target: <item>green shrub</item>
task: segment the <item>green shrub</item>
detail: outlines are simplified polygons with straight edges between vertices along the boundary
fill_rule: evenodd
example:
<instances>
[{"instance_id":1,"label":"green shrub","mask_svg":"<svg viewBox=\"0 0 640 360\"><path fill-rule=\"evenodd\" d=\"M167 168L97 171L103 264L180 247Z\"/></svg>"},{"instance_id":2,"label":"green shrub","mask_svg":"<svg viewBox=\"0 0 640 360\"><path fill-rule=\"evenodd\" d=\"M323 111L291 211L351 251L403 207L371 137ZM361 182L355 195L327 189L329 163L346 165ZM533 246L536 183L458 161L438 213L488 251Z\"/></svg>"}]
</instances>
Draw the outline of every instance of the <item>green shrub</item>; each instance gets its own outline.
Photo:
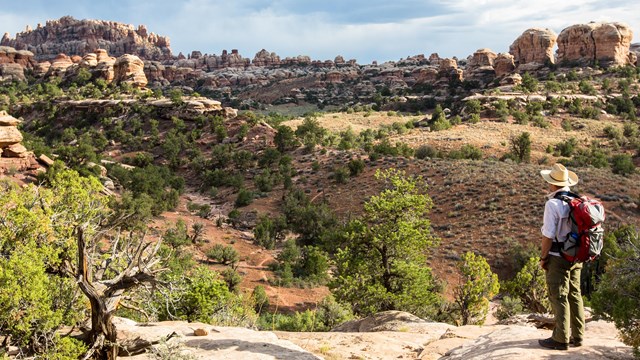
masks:
<instances>
[{"instance_id":1,"label":"green shrub","mask_svg":"<svg viewBox=\"0 0 640 360\"><path fill-rule=\"evenodd\" d=\"M168 228L162 238L164 243L171 246L172 248L177 249L183 246L190 244L191 242L190 238L189 238L186 224L183 219L179 219L173 228Z\"/></svg>"},{"instance_id":2,"label":"green shrub","mask_svg":"<svg viewBox=\"0 0 640 360\"><path fill-rule=\"evenodd\" d=\"M286 223L284 218L280 217L272 218L268 216L261 216L258 221L254 229L254 240L256 244L262 246L267 249L274 249L277 242L284 240L284 233L286 229Z\"/></svg>"},{"instance_id":3,"label":"green shrub","mask_svg":"<svg viewBox=\"0 0 640 360\"><path fill-rule=\"evenodd\" d=\"M264 287L261 285L257 285L253 290L251 295L254 303L254 307L255 311L259 314L264 310L265 312L269 307L270 303Z\"/></svg>"},{"instance_id":4,"label":"green shrub","mask_svg":"<svg viewBox=\"0 0 640 360\"><path fill-rule=\"evenodd\" d=\"M519 135L511 137L510 140L510 153L518 163L525 162L529 162L531 153L531 140L529 132L524 132Z\"/></svg>"},{"instance_id":5,"label":"green shrub","mask_svg":"<svg viewBox=\"0 0 640 360\"><path fill-rule=\"evenodd\" d=\"M334 168L333 175L334 180L339 184L346 184L348 181L350 177L350 172L348 168L343 166L339 166L339 167Z\"/></svg>"},{"instance_id":6,"label":"green shrub","mask_svg":"<svg viewBox=\"0 0 640 360\"><path fill-rule=\"evenodd\" d=\"M237 251L230 245L225 246L221 244L216 244L205 253L208 259L221 264L234 266L239 260L239 255Z\"/></svg>"},{"instance_id":7,"label":"green shrub","mask_svg":"<svg viewBox=\"0 0 640 360\"><path fill-rule=\"evenodd\" d=\"M415 152L415 157L419 159L423 159L440 157L440 155L437 149L428 145L421 145Z\"/></svg>"},{"instance_id":8,"label":"green shrub","mask_svg":"<svg viewBox=\"0 0 640 360\"><path fill-rule=\"evenodd\" d=\"M454 159L465 159L478 160L482 159L483 153L482 155L482 150L474 146L475 145L465 144L458 150L454 150L448 153L448 157Z\"/></svg>"},{"instance_id":9,"label":"green shrub","mask_svg":"<svg viewBox=\"0 0 640 360\"><path fill-rule=\"evenodd\" d=\"M511 296L519 298L527 310L540 313L544 313L550 311L550 304L548 298L544 270L540 268L539 262L539 258L535 257L531 257L517 274L514 279L505 283L504 288Z\"/></svg>"},{"instance_id":10,"label":"green shrub","mask_svg":"<svg viewBox=\"0 0 640 360\"><path fill-rule=\"evenodd\" d=\"M478 114L471 114L471 115L468 120L469 123L474 124L478 123L480 120L480 115Z\"/></svg>"},{"instance_id":11,"label":"green shrub","mask_svg":"<svg viewBox=\"0 0 640 360\"><path fill-rule=\"evenodd\" d=\"M591 83L591 82L585 80L581 80L578 85L579 89L583 94L590 95L595 95L596 91L594 87Z\"/></svg>"},{"instance_id":12,"label":"green shrub","mask_svg":"<svg viewBox=\"0 0 640 360\"><path fill-rule=\"evenodd\" d=\"M474 114L480 114L482 107L482 106L479 100L478 100L472 99L474 100L470 100L465 103L465 107L467 114L471 115Z\"/></svg>"},{"instance_id":13,"label":"green shrub","mask_svg":"<svg viewBox=\"0 0 640 360\"><path fill-rule=\"evenodd\" d=\"M561 126L563 130L567 131L571 131L573 130L573 126L571 120L565 119L563 119L561 123Z\"/></svg>"},{"instance_id":14,"label":"green shrub","mask_svg":"<svg viewBox=\"0 0 640 360\"><path fill-rule=\"evenodd\" d=\"M577 141L576 139L572 137L560 143L556 144L554 148L556 153L560 155L561 156L568 157L572 156L577 145Z\"/></svg>"},{"instance_id":15,"label":"green shrub","mask_svg":"<svg viewBox=\"0 0 640 360\"><path fill-rule=\"evenodd\" d=\"M618 128L614 126L610 125L608 125L608 126L604 128L604 133L606 137L610 139L621 140L623 139L623 132Z\"/></svg>"},{"instance_id":16,"label":"green shrub","mask_svg":"<svg viewBox=\"0 0 640 360\"><path fill-rule=\"evenodd\" d=\"M254 193L251 191L244 188L241 188L238 193L238 195L235 202L236 207L241 207L246 206L252 203L254 199Z\"/></svg>"},{"instance_id":17,"label":"green shrub","mask_svg":"<svg viewBox=\"0 0 640 360\"><path fill-rule=\"evenodd\" d=\"M500 320L505 320L515 315L522 313L524 310L521 299L517 297L513 298L509 296L505 296L501 301L499 306L496 312L496 317Z\"/></svg>"},{"instance_id":18,"label":"green shrub","mask_svg":"<svg viewBox=\"0 0 640 360\"><path fill-rule=\"evenodd\" d=\"M613 156L611 160L611 164L612 172L616 174L625 175L629 175L635 173L635 166L632 157L628 154L618 154Z\"/></svg>"},{"instance_id":19,"label":"green shrub","mask_svg":"<svg viewBox=\"0 0 640 360\"><path fill-rule=\"evenodd\" d=\"M636 355L640 357L640 276L638 272L640 265L640 237L637 229L628 227L627 231L618 231L612 242L607 242L603 255L606 259L606 270L599 283L597 291L592 296L592 303L595 313L614 321L624 343L633 347Z\"/></svg>"},{"instance_id":20,"label":"green shrub","mask_svg":"<svg viewBox=\"0 0 640 360\"><path fill-rule=\"evenodd\" d=\"M365 167L365 162L361 159L357 158L359 159L353 159L349 161L348 166L350 172L350 176L357 176L362 173Z\"/></svg>"},{"instance_id":21,"label":"green shrub","mask_svg":"<svg viewBox=\"0 0 640 360\"><path fill-rule=\"evenodd\" d=\"M475 324L481 325L485 321L489 308L489 300L496 295L500 288L497 275L492 272L489 265L484 257L480 256L476 256L473 252L466 252L462 257L462 262L458 263L458 268L462 275L462 281L454 290L454 305L456 321L462 325Z\"/></svg>"}]
</instances>

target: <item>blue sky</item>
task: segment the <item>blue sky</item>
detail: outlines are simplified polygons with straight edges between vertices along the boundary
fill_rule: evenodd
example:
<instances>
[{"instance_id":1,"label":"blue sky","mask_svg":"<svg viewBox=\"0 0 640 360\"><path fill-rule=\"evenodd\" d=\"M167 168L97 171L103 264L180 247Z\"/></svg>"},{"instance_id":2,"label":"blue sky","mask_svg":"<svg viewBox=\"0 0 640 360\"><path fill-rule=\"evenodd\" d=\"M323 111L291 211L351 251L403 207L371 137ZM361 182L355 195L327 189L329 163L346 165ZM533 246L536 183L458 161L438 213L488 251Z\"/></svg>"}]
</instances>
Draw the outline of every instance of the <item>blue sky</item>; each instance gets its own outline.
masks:
<instances>
[{"instance_id":1,"label":"blue sky","mask_svg":"<svg viewBox=\"0 0 640 360\"><path fill-rule=\"evenodd\" d=\"M135 25L145 24L149 31L168 36L174 53L199 50L203 53L219 54L224 50L238 49L243 56L251 58L262 48L275 52L282 57L308 55L315 59L326 60L341 55L348 59L356 58L361 64L379 61L397 60L412 55L438 53L443 57L457 56L463 58L480 48L489 48L496 52L506 52L513 40L529 27L549 28L558 33L569 25L594 21L619 21L629 24L636 33L640 34L640 6L637 0L440 0L313 0L115 0L0 0L0 31L10 33L12 37L28 25L33 26L68 14L79 19L99 19L117 21ZM640 42L639 35L633 42Z\"/></svg>"}]
</instances>

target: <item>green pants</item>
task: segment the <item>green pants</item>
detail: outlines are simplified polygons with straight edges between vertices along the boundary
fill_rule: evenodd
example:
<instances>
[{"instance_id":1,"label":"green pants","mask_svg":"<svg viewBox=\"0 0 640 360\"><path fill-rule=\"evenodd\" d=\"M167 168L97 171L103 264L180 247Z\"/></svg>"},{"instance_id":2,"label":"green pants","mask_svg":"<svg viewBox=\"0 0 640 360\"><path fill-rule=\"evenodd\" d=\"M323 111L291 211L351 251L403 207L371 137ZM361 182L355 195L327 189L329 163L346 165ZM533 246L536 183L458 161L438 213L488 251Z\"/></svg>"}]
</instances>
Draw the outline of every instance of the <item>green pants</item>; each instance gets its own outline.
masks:
<instances>
[{"instance_id":1,"label":"green pants","mask_svg":"<svg viewBox=\"0 0 640 360\"><path fill-rule=\"evenodd\" d=\"M555 317L555 326L552 337L556 341L562 343L569 343L570 334L575 339L579 341L583 340L585 324L583 304L580 287L580 279L582 263L572 264L561 257L555 256L550 256L546 274L546 278L551 306Z\"/></svg>"}]
</instances>

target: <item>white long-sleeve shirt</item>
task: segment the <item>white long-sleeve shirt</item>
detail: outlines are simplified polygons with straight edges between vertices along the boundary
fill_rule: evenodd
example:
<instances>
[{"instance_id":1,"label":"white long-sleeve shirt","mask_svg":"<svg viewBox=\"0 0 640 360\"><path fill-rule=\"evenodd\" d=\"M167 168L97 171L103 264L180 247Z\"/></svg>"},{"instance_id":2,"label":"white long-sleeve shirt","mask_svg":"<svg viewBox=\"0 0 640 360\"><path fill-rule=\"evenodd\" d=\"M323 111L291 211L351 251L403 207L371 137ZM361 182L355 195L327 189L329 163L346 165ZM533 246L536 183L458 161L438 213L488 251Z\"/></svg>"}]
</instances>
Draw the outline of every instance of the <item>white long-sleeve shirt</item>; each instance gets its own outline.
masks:
<instances>
[{"instance_id":1,"label":"white long-sleeve shirt","mask_svg":"<svg viewBox=\"0 0 640 360\"><path fill-rule=\"evenodd\" d=\"M555 241L560 242L564 242L567 236L571 231L571 221L569 217L570 209L569 205L562 200L553 198L557 192L570 191L569 187L564 187L547 195L548 200L546 201L543 219L543 225L541 229L542 235ZM559 252L551 252L550 250L549 254L555 256L560 256Z\"/></svg>"}]
</instances>

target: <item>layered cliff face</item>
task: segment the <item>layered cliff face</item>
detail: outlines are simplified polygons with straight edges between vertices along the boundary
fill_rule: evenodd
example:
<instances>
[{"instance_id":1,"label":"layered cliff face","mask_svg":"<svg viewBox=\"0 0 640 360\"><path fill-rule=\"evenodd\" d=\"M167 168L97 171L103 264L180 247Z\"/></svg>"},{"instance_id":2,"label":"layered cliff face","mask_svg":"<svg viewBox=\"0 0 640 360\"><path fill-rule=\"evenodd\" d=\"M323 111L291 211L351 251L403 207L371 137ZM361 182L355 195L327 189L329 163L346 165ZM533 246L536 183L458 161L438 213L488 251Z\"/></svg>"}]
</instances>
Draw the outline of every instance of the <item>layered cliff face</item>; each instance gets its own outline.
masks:
<instances>
[{"instance_id":1,"label":"layered cliff face","mask_svg":"<svg viewBox=\"0 0 640 360\"><path fill-rule=\"evenodd\" d=\"M34 54L25 50L17 50L11 47L5 46L0 46L0 82L5 81L25 81L24 69L32 69L37 64L33 58Z\"/></svg>"},{"instance_id":2,"label":"layered cliff face","mask_svg":"<svg viewBox=\"0 0 640 360\"><path fill-rule=\"evenodd\" d=\"M577 24L564 29L558 37L558 47L557 54L559 64L566 64L591 65L597 62L602 66L623 66L631 63L630 55L630 45L633 34L631 30L627 25L620 23L590 23L588 24Z\"/></svg>"},{"instance_id":3,"label":"layered cliff face","mask_svg":"<svg viewBox=\"0 0 640 360\"><path fill-rule=\"evenodd\" d=\"M94 20L77 20L68 15L57 20L47 21L45 26L38 25L37 29L29 29L16 35L14 40L6 33L1 41L0 45L13 47L18 50L27 50L33 53L37 60L51 60L60 53L82 56L99 48L104 49L114 56L120 56L126 54L136 55L144 59L159 60L172 58L169 39L152 33L148 33L143 24L136 28L132 25L110 21Z\"/></svg>"}]
</instances>

